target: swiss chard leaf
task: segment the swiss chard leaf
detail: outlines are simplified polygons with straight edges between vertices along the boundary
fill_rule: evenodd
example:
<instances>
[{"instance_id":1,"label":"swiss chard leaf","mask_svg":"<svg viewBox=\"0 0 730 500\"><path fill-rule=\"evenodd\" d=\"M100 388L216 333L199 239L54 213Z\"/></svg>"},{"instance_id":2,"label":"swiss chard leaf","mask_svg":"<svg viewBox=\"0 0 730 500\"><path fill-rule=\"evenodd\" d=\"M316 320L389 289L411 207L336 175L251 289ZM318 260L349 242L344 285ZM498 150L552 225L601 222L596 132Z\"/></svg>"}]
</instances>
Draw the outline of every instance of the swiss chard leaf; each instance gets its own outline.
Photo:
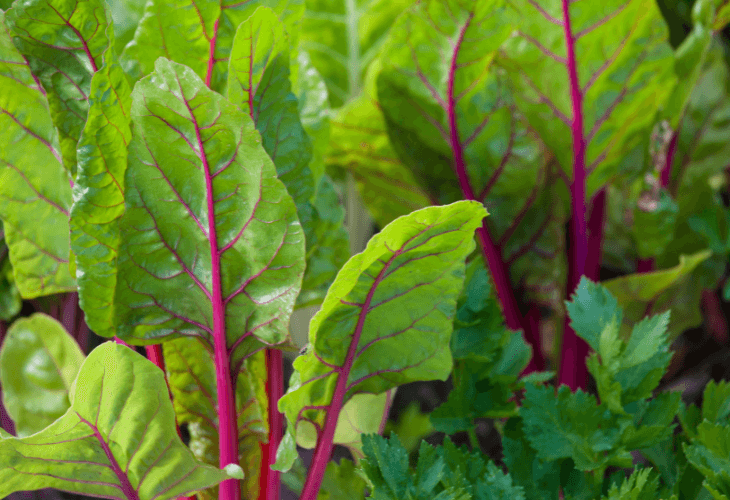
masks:
<instances>
[{"instance_id":1,"label":"swiss chard leaf","mask_svg":"<svg viewBox=\"0 0 730 500\"><path fill-rule=\"evenodd\" d=\"M13 276L13 271L8 254L8 248L5 241L4 231L0 219L0 234L3 234L0 238L0 320L5 321L9 321L21 311L22 301Z\"/></svg>"},{"instance_id":2,"label":"swiss chard leaf","mask_svg":"<svg viewBox=\"0 0 730 500\"><path fill-rule=\"evenodd\" d=\"M75 340L70 336L59 322L44 314L38 313L26 318L19 319L9 328L0 352L0 380L4 405L15 424L17 436L25 437L42 430L64 414L69 407L69 390L76 377L85 357Z\"/></svg>"},{"instance_id":3,"label":"swiss chard leaf","mask_svg":"<svg viewBox=\"0 0 730 500\"><path fill-rule=\"evenodd\" d=\"M310 343L305 354L296 358L289 390L279 401L279 409L285 414L290 425L277 457L278 466L289 469L296 434L299 426L314 426L321 429L325 418L336 419L344 403L355 394L365 392L377 394L407 382L419 380L445 379L453 367L448 345L453 325L451 318L463 280L465 256L475 247L473 232L487 213L479 203L464 201L447 206L426 208L396 220L371 239L365 251L352 257L339 272L320 309L310 323Z\"/></svg>"},{"instance_id":4,"label":"swiss chard leaf","mask_svg":"<svg viewBox=\"0 0 730 500\"><path fill-rule=\"evenodd\" d=\"M71 206L71 176L63 167L57 132L52 120L44 89L30 71L31 67L17 50L4 23L0 23L0 140L3 145L0 151L0 212L16 285L22 297L29 298L75 290L75 281L69 269L70 248L68 219ZM0 22L5 16L0 12Z\"/></svg>"},{"instance_id":5,"label":"swiss chard leaf","mask_svg":"<svg viewBox=\"0 0 730 500\"><path fill-rule=\"evenodd\" d=\"M78 165L76 179L73 189L74 204L70 214L71 246L76 261L79 290L79 302L85 313L85 320L91 329L101 336L111 337L117 334L114 319L114 292L117 280L117 263L120 240L119 220L124 212L125 173L128 159L128 146L131 140L131 90L111 46L102 55L103 66L92 76L89 97L89 109L86 123L78 143ZM109 36L113 43L113 36L109 27Z\"/></svg>"},{"instance_id":6,"label":"swiss chard leaf","mask_svg":"<svg viewBox=\"0 0 730 500\"><path fill-rule=\"evenodd\" d=\"M76 173L76 151L78 142L85 124L88 110L88 100L92 76L102 64L102 54L112 42L108 36L111 31L111 16L104 0L84 0L78 1L56 0L24 0L15 2L6 15L6 23L14 38L15 45L27 60L32 71L46 90L54 123L58 129L60 145L66 169L75 177Z\"/></svg>"},{"instance_id":7,"label":"swiss chard leaf","mask_svg":"<svg viewBox=\"0 0 730 500\"><path fill-rule=\"evenodd\" d=\"M517 104L555 155L568 176L572 176L572 160L573 148L571 130L573 116L568 71L568 50L573 50L582 104L582 120L585 139L586 197L590 197L606 184L620 177L637 176L648 162L648 139L658 110L668 98L675 80L672 49L668 42L668 29L654 0L613 0L588 4L572 4L556 0L541 2L521 0L510 3L519 21L518 36L511 38L500 50L500 65L506 68L516 89L515 98ZM566 43L565 22L569 22L573 38Z\"/></svg>"},{"instance_id":8,"label":"swiss chard leaf","mask_svg":"<svg viewBox=\"0 0 730 500\"><path fill-rule=\"evenodd\" d=\"M219 462L219 433L218 402L213 355L195 338L179 338L163 343L163 349L170 388L178 425L188 424L190 439L189 447L199 461L215 466ZM267 440L266 399L258 397L260 392L265 390L265 357L262 351L248 358L236 380L235 390L239 445L239 463L245 474L241 489L248 499L258 497L260 464L261 459L259 443ZM204 499L218 499L217 486L203 493Z\"/></svg>"},{"instance_id":9,"label":"swiss chard leaf","mask_svg":"<svg viewBox=\"0 0 730 500\"><path fill-rule=\"evenodd\" d=\"M182 496L212 486L229 477L224 470L198 463L176 434L174 413L162 372L153 364L129 348L108 341L93 351L84 362L70 392L71 406L63 416L40 432L24 438L0 438L0 495L5 496L16 491L52 487L74 493L123 500L161 500Z\"/></svg>"},{"instance_id":10,"label":"swiss chard leaf","mask_svg":"<svg viewBox=\"0 0 730 500\"><path fill-rule=\"evenodd\" d=\"M116 290L118 337L138 343L155 343L167 336L198 336L211 345L215 317L223 320L216 327L224 330L232 367L263 346L254 337L272 345L286 341L290 314L301 283L304 264L304 243L294 204L263 149L250 118L218 94L209 90L191 69L160 58L155 73L136 84L133 94L132 116L135 130L126 177L126 212L122 218L119 275Z\"/></svg>"}]
</instances>

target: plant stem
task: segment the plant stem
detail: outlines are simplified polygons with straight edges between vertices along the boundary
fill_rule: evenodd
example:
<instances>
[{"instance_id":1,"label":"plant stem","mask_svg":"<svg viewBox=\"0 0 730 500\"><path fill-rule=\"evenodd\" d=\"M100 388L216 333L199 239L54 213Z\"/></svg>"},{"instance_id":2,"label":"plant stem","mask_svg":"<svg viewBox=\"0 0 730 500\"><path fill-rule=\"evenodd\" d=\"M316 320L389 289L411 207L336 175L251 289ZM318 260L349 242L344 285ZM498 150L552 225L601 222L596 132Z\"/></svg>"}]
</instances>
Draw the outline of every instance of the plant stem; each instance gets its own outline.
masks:
<instances>
[{"instance_id":1,"label":"plant stem","mask_svg":"<svg viewBox=\"0 0 730 500\"><path fill-rule=\"evenodd\" d=\"M575 289L585 270L588 251L588 240L586 222L586 182L585 159L586 143L584 133L582 102L582 94L578 77L575 53L575 39L572 32L569 8L569 0L562 0L563 23L567 54L566 60L568 73L573 117L572 116L571 131L573 147L573 180L571 184L572 204L572 214L570 224L570 255L568 271L567 293L568 297ZM574 391L578 388L585 388L587 383L587 370L584 357L588 354L588 344L578 337L569 325L569 319L566 315L559 364L557 387L565 383Z\"/></svg>"},{"instance_id":2,"label":"plant stem","mask_svg":"<svg viewBox=\"0 0 730 500\"><path fill-rule=\"evenodd\" d=\"M477 434L474 426L476 422L472 421L472 424L467 431L468 436L470 444L472 451L479 451L481 450Z\"/></svg>"},{"instance_id":3,"label":"plant stem","mask_svg":"<svg viewBox=\"0 0 730 500\"><path fill-rule=\"evenodd\" d=\"M283 416L279 411L277 405L278 400L283 396L283 363L282 352L277 349L266 349L267 373L267 392L269 401L268 412L269 430L268 443L261 444L262 452L259 495L259 500L278 500L280 496L280 472L270 468L276 462L276 454L283 435Z\"/></svg>"}]
</instances>

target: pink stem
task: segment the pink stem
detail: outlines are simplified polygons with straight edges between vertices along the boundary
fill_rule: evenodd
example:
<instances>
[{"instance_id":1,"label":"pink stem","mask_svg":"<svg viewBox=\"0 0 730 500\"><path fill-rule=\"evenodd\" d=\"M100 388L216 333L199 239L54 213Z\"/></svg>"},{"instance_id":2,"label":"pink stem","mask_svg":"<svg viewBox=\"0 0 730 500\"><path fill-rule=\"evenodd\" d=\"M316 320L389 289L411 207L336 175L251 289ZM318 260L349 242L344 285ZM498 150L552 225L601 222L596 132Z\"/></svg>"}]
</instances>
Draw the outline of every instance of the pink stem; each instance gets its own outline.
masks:
<instances>
[{"instance_id":1,"label":"pink stem","mask_svg":"<svg viewBox=\"0 0 730 500\"><path fill-rule=\"evenodd\" d=\"M571 232L571 255L568 272L568 296L573 292L585 271L588 249L588 242L586 222L586 186L585 153L586 145L583 122L582 97L577 71L575 52L575 40L571 27L569 8L569 0L562 0L564 34L567 48L567 62L573 117L571 128L573 147L573 181L571 185L572 203ZM566 384L574 391L578 388L585 388L587 383L587 369L585 365L585 357L588 352L588 345L578 337L569 325L570 320L566 315L559 371L558 386Z\"/></svg>"},{"instance_id":2,"label":"pink stem","mask_svg":"<svg viewBox=\"0 0 730 500\"><path fill-rule=\"evenodd\" d=\"M283 363L282 352L277 349L266 349L267 371L267 391L269 399L268 417L269 421L269 441L261 445L262 451L262 458L260 478L259 500L278 500L280 496L280 472L270 468L276 462L276 454L283 435L283 416L277 408L277 402L283 395Z\"/></svg>"}]
</instances>

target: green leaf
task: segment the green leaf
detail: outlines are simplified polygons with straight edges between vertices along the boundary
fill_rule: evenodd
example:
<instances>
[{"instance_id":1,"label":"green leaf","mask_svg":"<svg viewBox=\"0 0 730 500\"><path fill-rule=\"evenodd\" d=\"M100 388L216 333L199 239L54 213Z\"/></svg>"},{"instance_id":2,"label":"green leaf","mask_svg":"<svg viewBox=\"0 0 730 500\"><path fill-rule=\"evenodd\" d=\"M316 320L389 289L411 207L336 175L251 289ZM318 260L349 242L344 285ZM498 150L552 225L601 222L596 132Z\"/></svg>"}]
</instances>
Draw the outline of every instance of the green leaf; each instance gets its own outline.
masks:
<instances>
[{"instance_id":1,"label":"green leaf","mask_svg":"<svg viewBox=\"0 0 730 500\"><path fill-rule=\"evenodd\" d=\"M313 64L323 77L328 89L330 101L333 107L338 108L359 94L362 82L367 68L379 53L381 47L394 20L404 9L412 4L414 0L354 0L350 1L334 0L306 0L306 9L301 25L302 49L309 53Z\"/></svg>"},{"instance_id":2,"label":"green leaf","mask_svg":"<svg viewBox=\"0 0 730 500\"><path fill-rule=\"evenodd\" d=\"M297 99L291 91L289 60L289 43L283 25L271 9L259 8L253 15L238 27L231 52L228 80L228 99L252 117L261 136L264 148L274 162L279 177L299 207L314 194L314 182L309 166L311 158L311 143L303 128L299 116Z\"/></svg>"},{"instance_id":3,"label":"green leaf","mask_svg":"<svg viewBox=\"0 0 730 500\"><path fill-rule=\"evenodd\" d=\"M87 121L78 144L78 171L73 189L74 203L70 217L71 245L76 261L79 292L79 302L85 314L85 320L91 329L99 335L109 338L117 334L114 322L114 291L117 281L117 263L120 240L119 220L124 212L125 173L128 159L128 146L131 140L131 91L124 74L116 59L115 51L111 46L102 54L103 65L92 77L89 98L89 109Z\"/></svg>"},{"instance_id":4,"label":"green leaf","mask_svg":"<svg viewBox=\"0 0 730 500\"><path fill-rule=\"evenodd\" d=\"M531 0L521 0L510 3L519 22L516 36L507 41L500 52L500 65L506 68L515 87L515 99L519 108L556 156L565 174L570 178L573 170L573 147L571 129L573 117L568 68L568 55L564 25L567 16L571 26L578 82L582 99L582 117L585 142L586 195L588 199L603 186L617 179L637 176L648 162L648 143L657 112L668 99L676 78L673 69L673 52L668 42L668 28L654 0L611 0L586 4L572 4L565 13L561 0L551 0L538 3Z\"/></svg>"},{"instance_id":5,"label":"green leaf","mask_svg":"<svg viewBox=\"0 0 730 500\"><path fill-rule=\"evenodd\" d=\"M186 65L212 89L224 95L228 79L228 64L236 31L240 24L249 18L259 6L270 7L283 22L287 30L295 36L298 32L295 27L300 21L304 8L304 0L259 0L253 1L225 0L221 1L205 0L187 0L180 2L170 2L166 0L148 0L144 13L133 39L127 46L121 56L122 65L131 79L136 80L153 72L157 58L162 57ZM296 40L292 40L293 47L297 45Z\"/></svg>"},{"instance_id":6,"label":"green leaf","mask_svg":"<svg viewBox=\"0 0 730 500\"><path fill-rule=\"evenodd\" d=\"M706 477L702 485L718 500L730 498L730 457L730 425L705 421L697 426L697 436L690 445L685 444L684 448L688 461Z\"/></svg>"},{"instance_id":7,"label":"green leaf","mask_svg":"<svg viewBox=\"0 0 730 500\"><path fill-rule=\"evenodd\" d=\"M342 459L339 463L329 462L326 468L320 491L316 500L364 500L365 481L358 474L353 462L347 459Z\"/></svg>"},{"instance_id":8,"label":"green leaf","mask_svg":"<svg viewBox=\"0 0 730 500\"><path fill-rule=\"evenodd\" d=\"M117 336L132 343L149 344L170 336L197 336L212 347L214 310L224 312L224 329L233 367L262 346L258 338L271 345L286 341L290 314L301 283L304 264L304 241L293 203L262 147L252 121L238 108L205 87L202 81L188 68L161 58L157 63L155 73L137 83L133 92L132 116L135 130L126 177L126 211L121 220L121 241L116 299Z\"/></svg>"},{"instance_id":9,"label":"green leaf","mask_svg":"<svg viewBox=\"0 0 730 500\"><path fill-rule=\"evenodd\" d=\"M302 307L320 304L338 271L350 256L349 249L349 235L344 225L345 211L336 193L332 182L327 175L323 175L320 179L316 197L312 201L308 201L298 207L298 215L305 232L305 237L307 244L307 263L303 280L302 291L297 298L297 307Z\"/></svg>"},{"instance_id":10,"label":"green leaf","mask_svg":"<svg viewBox=\"0 0 730 500\"><path fill-rule=\"evenodd\" d=\"M218 401L213 354L195 338L178 338L162 344L169 384L178 425L188 424L190 436L189 447L199 461L215 466L219 464L219 436ZM238 374L236 381L236 413L238 417L239 441L239 463L245 476L241 491L249 498L255 498L258 494L261 457L259 443L267 440L268 430L266 401L260 401L256 393L257 385L266 386L265 357L263 351L248 358L243 368ZM218 499L217 487L205 492L206 498Z\"/></svg>"},{"instance_id":11,"label":"green leaf","mask_svg":"<svg viewBox=\"0 0 730 500\"><path fill-rule=\"evenodd\" d=\"M621 445L622 428L617 417L613 415L605 405L598 406L594 397L579 389L573 394L566 385L561 385L556 396L552 387L539 387L529 384L526 388L525 396L520 414L524 422L524 432L530 444L537 452L537 456L544 461L571 457L575 462L575 467L580 471L601 470L611 464L623 467L631 467L633 457Z\"/></svg>"},{"instance_id":12,"label":"green leaf","mask_svg":"<svg viewBox=\"0 0 730 500\"><path fill-rule=\"evenodd\" d=\"M51 487L73 493L116 499L162 500L187 495L216 484L229 477L224 471L197 462L175 432L175 418L163 374L156 366L131 349L108 341L93 351L83 363L70 394L71 406L63 416L41 432L24 438L7 438L0 440L0 493L3 497L15 492Z\"/></svg>"},{"instance_id":13,"label":"green leaf","mask_svg":"<svg viewBox=\"0 0 730 500\"><path fill-rule=\"evenodd\" d=\"M434 498L440 500L450 499L457 500L525 499L523 488L519 486L513 486L511 476L502 472L491 460L487 462L479 452L469 453L464 446L459 450L447 437L442 447L434 448L422 441L415 472L409 470L408 455L396 436L386 439L376 435L366 435L363 439L366 458L361 461L361 467L370 487L372 498L383 500L393 500L406 498L416 500L424 500Z\"/></svg>"},{"instance_id":14,"label":"green leaf","mask_svg":"<svg viewBox=\"0 0 730 500\"><path fill-rule=\"evenodd\" d=\"M620 488L614 483L611 487L607 496L602 496L600 500L637 500L649 498L655 498L659 482L659 476L652 473L652 469L646 469L640 470L636 467L629 478L623 480ZM648 478L652 474L651 480Z\"/></svg>"},{"instance_id":15,"label":"green leaf","mask_svg":"<svg viewBox=\"0 0 730 500\"><path fill-rule=\"evenodd\" d=\"M702 407L702 416L703 420L708 420L713 423L721 423L727 420L730 415L730 383L724 380L716 383L714 380L710 380L704 389Z\"/></svg>"},{"instance_id":16,"label":"green leaf","mask_svg":"<svg viewBox=\"0 0 730 500\"><path fill-rule=\"evenodd\" d=\"M328 411L340 412L341 404L360 392L377 394L407 382L422 380L447 379L452 367L451 355L447 347L453 326L452 318L464 275L464 259L475 247L473 232L487 212L478 202L462 201L447 206L426 208L396 220L371 239L365 251L352 257L340 270L321 307L310 323L310 343L306 353L294 361L294 371L288 392L279 400L279 410L286 414L292 439L300 422L304 420L322 426L326 413L323 409L332 405L336 390L340 402ZM279 452L295 443L284 440Z\"/></svg>"},{"instance_id":17,"label":"green leaf","mask_svg":"<svg viewBox=\"0 0 730 500\"><path fill-rule=\"evenodd\" d=\"M4 24L0 23L0 143L4 144L0 151L0 212L16 285L22 297L27 298L75 290L75 281L69 269L69 254L70 250L68 219L72 200L69 174L63 167L58 141L58 134L53 124L45 92L30 70L30 66L16 49Z\"/></svg>"},{"instance_id":18,"label":"green leaf","mask_svg":"<svg viewBox=\"0 0 730 500\"><path fill-rule=\"evenodd\" d=\"M85 357L74 338L70 336L58 321L44 314L36 313L29 317L20 319L13 323L9 329L0 351L0 384L2 388L3 404L14 421L17 435L22 438L39 432L64 414L70 405L68 395L70 387L76 377Z\"/></svg>"},{"instance_id":19,"label":"green leaf","mask_svg":"<svg viewBox=\"0 0 730 500\"><path fill-rule=\"evenodd\" d=\"M677 204L663 188L655 199L639 200L634 209L632 231L638 256L643 259L652 258L662 253L673 238L675 225L679 208Z\"/></svg>"},{"instance_id":20,"label":"green leaf","mask_svg":"<svg viewBox=\"0 0 730 500\"><path fill-rule=\"evenodd\" d=\"M388 421L386 425L386 433L392 432L398 435L401 442L409 454L416 450L422 440L432 434L434 430L428 414L421 413L420 405L416 400L405 408L399 415L397 422Z\"/></svg>"},{"instance_id":21,"label":"green leaf","mask_svg":"<svg viewBox=\"0 0 730 500\"><path fill-rule=\"evenodd\" d=\"M5 236L1 220L0 223L0 316L0 320L5 321L9 321L20 312L22 304L22 300L14 280L12 266L9 259L8 250L5 240Z\"/></svg>"},{"instance_id":22,"label":"green leaf","mask_svg":"<svg viewBox=\"0 0 730 500\"><path fill-rule=\"evenodd\" d=\"M684 255L679 255L679 264L672 268L643 273L630 274L602 282L602 284L624 309L623 321L626 331L633 324L639 321L648 314L654 314L664 312L670 309L676 310L668 327L670 343L685 329L697 324L694 320L679 312L675 308L682 304L686 308L687 296L679 293L683 281L688 280L694 269L713 254L709 249L688 256ZM694 310L699 306L699 296L692 302Z\"/></svg>"},{"instance_id":23,"label":"green leaf","mask_svg":"<svg viewBox=\"0 0 730 500\"><path fill-rule=\"evenodd\" d=\"M76 177L76 149L88 112L88 99L92 77L102 64L102 54L113 42L110 13L105 2L101 0L83 0L70 2L65 0L17 0L6 14L7 25L14 38L15 45L27 60L31 70L46 90L54 123L58 129L63 162L72 177Z\"/></svg>"}]
</instances>

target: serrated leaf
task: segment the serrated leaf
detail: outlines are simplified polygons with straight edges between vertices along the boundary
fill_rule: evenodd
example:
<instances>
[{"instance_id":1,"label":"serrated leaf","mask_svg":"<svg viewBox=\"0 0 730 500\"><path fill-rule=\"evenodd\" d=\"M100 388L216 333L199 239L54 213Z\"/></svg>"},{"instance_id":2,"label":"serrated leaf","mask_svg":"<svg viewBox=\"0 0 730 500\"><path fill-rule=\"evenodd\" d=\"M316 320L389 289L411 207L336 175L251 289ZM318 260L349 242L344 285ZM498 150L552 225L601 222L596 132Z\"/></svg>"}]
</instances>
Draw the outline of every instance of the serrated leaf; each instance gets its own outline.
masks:
<instances>
[{"instance_id":1,"label":"serrated leaf","mask_svg":"<svg viewBox=\"0 0 730 500\"><path fill-rule=\"evenodd\" d=\"M693 440L691 445L684 444L683 448L689 462L705 476L704 487L711 492L714 498L719 499L730 497L730 457L730 425L715 424L705 420L697 426L697 437Z\"/></svg>"},{"instance_id":2,"label":"serrated leaf","mask_svg":"<svg viewBox=\"0 0 730 500\"><path fill-rule=\"evenodd\" d=\"M22 297L27 298L75 290L75 281L69 269L69 254L70 250L68 220L72 200L69 174L63 167L57 132L51 119L51 114L44 90L30 71L31 67L17 50L4 23L0 24L0 142L5 145L0 151L0 214L17 287ZM4 21L4 15L0 12L0 20Z\"/></svg>"},{"instance_id":3,"label":"serrated leaf","mask_svg":"<svg viewBox=\"0 0 730 500\"><path fill-rule=\"evenodd\" d=\"M556 0L537 3L531 0L509 2L521 24L517 27L517 35L505 43L500 52L500 64L506 68L516 89L515 98L518 106L556 156L564 172L571 178L573 167L573 140L570 129L573 116L568 66L574 63L579 87L585 145L586 193L588 199L606 184L618 178L636 176L648 161L648 142L657 112L668 98L676 78L673 69L673 52L668 42L668 28L654 0L614 0L584 4L570 4ZM570 63L564 25L569 21L572 36L570 49L576 59Z\"/></svg>"},{"instance_id":4,"label":"serrated leaf","mask_svg":"<svg viewBox=\"0 0 730 500\"><path fill-rule=\"evenodd\" d=\"M111 16L105 2L101 0L82 0L71 2L64 0L23 0L14 3L6 15L6 23L20 52L27 60L32 71L46 90L54 123L58 129L64 165L74 178L76 174L76 149L87 115L89 105L88 98L93 75L102 64L102 55L114 37L107 37L107 29L111 33Z\"/></svg>"},{"instance_id":5,"label":"serrated leaf","mask_svg":"<svg viewBox=\"0 0 730 500\"><path fill-rule=\"evenodd\" d=\"M223 470L198 463L176 434L174 414L162 372L153 364L131 349L108 341L93 351L83 363L70 395L71 406L63 416L41 432L25 438L7 438L0 440L0 495L5 496L16 491L52 487L73 493L116 499L163 500L185 495L212 486L229 477ZM49 462L54 462L52 474L48 472Z\"/></svg>"},{"instance_id":6,"label":"serrated leaf","mask_svg":"<svg viewBox=\"0 0 730 500\"><path fill-rule=\"evenodd\" d=\"M339 413L343 404L355 394L363 392L377 394L407 382L421 380L445 379L451 371L452 363L448 347L457 297L463 281L464 259L475 246L473 232L487 213L479 203L464 201L441 207L429 207L396 220L371 239L366 249L349 260L340 270L321 307L310 323L310 342L307 352L296 359L290 389L279 401L279 408L287 417L290 433L295 433L300 421L305 420L321 426L324 421L326 408ZM293 439L280 447L279 452L293 444Z\"/></svg>"},{"instance_id":7,"label":"serrated leaf","mask_svg":"<svg viewBox=\"0 0 730 500\"><path fill-rule=\"evenodd\" d=\"M647 469L639 470L635 468L631 476L623 481L619 489L614 483L609 490L608 496L602 496L600 500L637 500L647 498L654 498L659 484L659 475L653 474L650 480L651 469Z\"/></svg>"},{"instance_id":8,"label":"serrated leaf","mask_svg":"<svg viewBox=\"0 0 730 500\"><path fill-rule=\"evenodd\" d=\"M147 4L132 41L127 45L121 56L122 65L130 78L136 81L154 70L156 60L161 57L186 65L212 89L225 95L228 76L228 65L235 33L240 24L250 17L259 6L271 7L282 20L287 29L296 37L298 30L293 29L300 21L304 8L304 0L259 0L253 1L225 0L221 1L205 0L186 0L182 2L170 2L166 0L149 0Z\"/></svg>"},{"instance_id":9,"label":"serrated leaf","mask_svg":"<svg viewBox=\"0 0 730 500\"><path fill-rule=\"evenodd\" d=\"M222 97L207 88L189 68L160 58L155 73L136 84L133 94L132 116L135 130L126 177L127 189L125 213L121 220L121 244L118 262L120 279L116 289L116 318L120 326L116 336L134 343L154 343L167 336L199 336L211 346L215 318L220 333L224 332L233 370L246 356L261 348L260 340L273 345L287 340L289 317L301 283L304 261L304 243L294 204L263 149L251 119Z\"/></svg>"},{"instance_id":10,"label":"serrated leaf","mask_svg":"<svg viewBox=\"0 0 730 500\"><path fill-rule=\"evenodd\" d=\"M70 214L71 247L75 257L79 290L79 303L85 314L85 320L91 329L100 336L109 337L116 335L116 327L114 323L114 292L117 281L117 263L120 240L119 220L124 212L125 173L128 159L128 146L131 140L131 92L125 76L116 58L112 44L102 55L103 66L91 78L88 118L78 143L78 169L73 190L74 204ZM113 36L109 27L111 42Z\"/></svg>"},{"instance_id":11,"label":"serrated leaf","mask_svg":"<svg viewBox=\"0 0 730 500\"><path fill-rule=\"evenodd\" d=\"M703 420L708 420L713 423L720 423L727 420L730 413L730 383L726 381L715 382L714 380L710 380L706 386L703 393L702 412L702 416Z\"/></svg>"},{"instance_id":12,"label":"serrated leaf","mask_svg":"<svg viewBox=\"0 0 730 500\"><path fill-rule=\"evenodd\" d=\"M85 357L75 340L58 321L44 314L36 313L29 317L19 319L10 326L0 351L0 384L2 388L3 405L14 422L18 437L25 437L42 430L64 414L70 405L68 395L70 387L76 377Z\"/></svg>"}]
</instances>

